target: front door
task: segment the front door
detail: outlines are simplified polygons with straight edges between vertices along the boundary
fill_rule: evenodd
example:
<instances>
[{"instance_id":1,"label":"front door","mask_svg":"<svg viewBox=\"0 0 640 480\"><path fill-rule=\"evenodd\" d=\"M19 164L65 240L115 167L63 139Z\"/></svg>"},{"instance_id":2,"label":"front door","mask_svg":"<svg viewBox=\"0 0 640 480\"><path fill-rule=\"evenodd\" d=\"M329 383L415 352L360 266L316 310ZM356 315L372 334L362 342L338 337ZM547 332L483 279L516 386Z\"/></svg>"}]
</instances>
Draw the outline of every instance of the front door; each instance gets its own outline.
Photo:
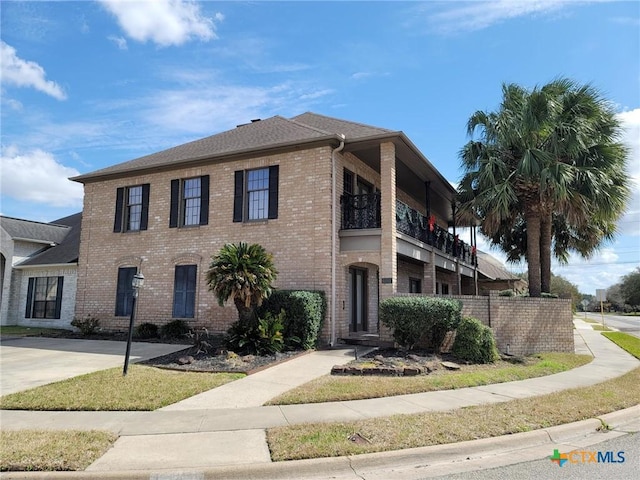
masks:
<instances>
[{"instance_id":1,"label":"front door","mask_svg":"<svg viewBox=\"0 0 640 480\"><path fill-rule=\"evenodd\" d=\"M351 311L350 314L350 332L368 331L367 295L367 277L368 273L367 269L351 267L349 270L349 287Z\"/></svg>"}]
</instances>

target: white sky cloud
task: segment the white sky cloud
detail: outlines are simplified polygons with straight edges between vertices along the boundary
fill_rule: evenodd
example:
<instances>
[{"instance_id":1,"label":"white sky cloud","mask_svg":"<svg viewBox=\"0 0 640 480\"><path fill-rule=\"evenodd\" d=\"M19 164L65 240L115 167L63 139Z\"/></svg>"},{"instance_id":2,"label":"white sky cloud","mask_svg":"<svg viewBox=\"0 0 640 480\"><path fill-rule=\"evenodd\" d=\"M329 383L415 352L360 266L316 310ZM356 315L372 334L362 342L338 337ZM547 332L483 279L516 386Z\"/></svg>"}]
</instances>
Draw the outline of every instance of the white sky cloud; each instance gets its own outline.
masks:
<instances>
[{"instance_id":1,"label":"white sky cloud","mask_svg":"<svg viewBox=\"0 0 640 480\"><path fill-rule=\"evenodd\" d=\"M0 44L0 63L2 71L2 82L20 87L30 87L53 97L59 100L65 100L67 96L61 87L56 83L50 80L47 80L45 71L40 65L35 62L22 59L18 57L15 49L3 41Z\"/></svg>"},{"instance_id":2,"label":"white sky cloud","mask_svg":"<svg viewBox=\"0 0 640 480\"><path fill-rule=\"evenodd\" d=\"M111 41L118 46L119 49L123 50L127 50L128 48L127 42L125 38L120 36L111 35L106 38Z\"/></svg>"},{"instance_id":3,"label":"white sky cloud","mask_svg":"<svg viewBox=\"0 0 640 480\"><path fill-rule=\"evenodd\" d=\"M453 33L463 31L473 31L483 29L506 20L528 15L545 14L556 12L567 6L590 2L579 0L530 0L526 1L518 0L493 0L489 1L459 2L447 3L445 9L434 12L428 4L427 20L439 33Z\"/></svg>"},{"instance_id":4,"label":"white sky cloud","mask_svg":"<svg viewBox=\"0 0 640 480\"><path fill-rule=\"evenodd\" d=\"M220 14L216 14L213 19L205 17L201 14L199 5L192 1L186 0L123 1L118 0L99 0L105 9L115 16L120 26L129 38L142 42L151 41L161 46L181 45L195 37L205 42L216 38L214 21L222 21L224 17Z\"/></svg>"},{"instance_id":5,"label":"white sky cloud","mask_svg":"<svg viewBox=\"0 0 640 480\"><path fill-rule=\"evenodd\" d=\"M640 108L623 112L617 115L623 126L623 141L629 146L629 160L627 165L631 186L632 192L626 214L622 218L620 222L620 231L624 233L636 236L640 236Z\"/></svg>"},{"instance_id":6,"label":"white sky cloud","mask_svg":"<svg viewBox=\"0 0 640 480\"><path fill-rule=\"evenodd\" d=\"M67 167L57 162L51 153L37 149L22 153L14 145L3 149L1 157L1 186L2 194L19 200L45 204L56 207L80 207L82 203L83 193L82 185L68 180L68 177L79 175L78 171L73 168Z\"/></svg>"}]
</instances>

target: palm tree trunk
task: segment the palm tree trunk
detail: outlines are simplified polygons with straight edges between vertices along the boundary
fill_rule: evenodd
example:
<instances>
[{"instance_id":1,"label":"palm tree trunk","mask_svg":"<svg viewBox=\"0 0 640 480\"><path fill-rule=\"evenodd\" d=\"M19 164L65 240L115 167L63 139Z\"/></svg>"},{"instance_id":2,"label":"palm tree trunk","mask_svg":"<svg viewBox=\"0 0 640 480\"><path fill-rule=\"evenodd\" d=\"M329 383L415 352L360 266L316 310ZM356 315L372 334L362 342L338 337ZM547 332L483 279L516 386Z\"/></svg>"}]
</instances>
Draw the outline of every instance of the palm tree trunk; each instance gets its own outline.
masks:
<instances>
[{"instance_id":1,"label":"palm tree trunk","mask_svg":"<svg viewBox=\"0 0 640 480\"><path fill-rule=\"evenodd\" d=\"M243 301L237 297L233 299L237 309L240 323L248 327L253 327L257 324L257 320L254 306L247 307L244 301Z\"/></svg>"},{"instance_id":2,"label":"palm tree trunk","mask_svg":"<svg viewBox=\"0 0 640 480\"><path fill-rule=\"evenodd\" d=\"M551 253L552 231L552 213L544 212L541 217L540 230L540 259L541 281L541 291L545 293L550 293L551 275Z\"/></svg>"},{"instance_id":3,"label":"palm tree trunk","mask_svg":"<svg viewBox=\"0 0 640 480\"><path fill-rule=\"evenodd\" d=\"M531 297L541 297L541 276L540 259L541 215L537 208L530 206L525 208L525 217L527 228L527 255L528 271L529 293Z\"/></svg>"}]
</instances>

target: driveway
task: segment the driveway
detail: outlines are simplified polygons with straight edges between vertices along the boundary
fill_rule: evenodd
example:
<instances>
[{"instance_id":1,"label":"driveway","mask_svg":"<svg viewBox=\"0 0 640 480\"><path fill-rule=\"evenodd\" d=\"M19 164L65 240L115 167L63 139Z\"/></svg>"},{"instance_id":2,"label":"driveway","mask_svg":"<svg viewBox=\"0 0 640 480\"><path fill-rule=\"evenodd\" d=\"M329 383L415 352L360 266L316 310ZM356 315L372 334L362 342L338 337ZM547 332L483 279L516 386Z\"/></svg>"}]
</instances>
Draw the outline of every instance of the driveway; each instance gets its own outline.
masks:
<instances>
[{"instance_id":1,"label":"driveway","mask_svg":"<svg viewBox=\"0 0 640 480\"><path fill-rule=\"evenodd\" d=\"M0 395L4 395L84 374L113 367L123 366L127 342L117 341L85 340L33 337L8 337L3 339L0 348ZM186 348L186 345L134 342L131 351L130 361L135 362L160 356Z\"/></svg>"}]
</instances>

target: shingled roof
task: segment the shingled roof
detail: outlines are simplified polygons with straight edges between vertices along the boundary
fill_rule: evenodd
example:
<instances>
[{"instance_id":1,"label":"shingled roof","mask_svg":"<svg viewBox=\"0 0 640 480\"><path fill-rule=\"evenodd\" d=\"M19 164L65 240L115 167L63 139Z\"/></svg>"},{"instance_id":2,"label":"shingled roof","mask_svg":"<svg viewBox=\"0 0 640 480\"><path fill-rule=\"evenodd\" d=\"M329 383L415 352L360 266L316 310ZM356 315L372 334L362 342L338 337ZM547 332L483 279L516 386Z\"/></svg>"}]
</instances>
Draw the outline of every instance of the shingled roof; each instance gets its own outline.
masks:
<instances>
[{"instance_id":1,"label":"shingled roof","mask_svg":"<svg viewBox=\"0 0 640 480\"><path fill-rule=\"evenodd\" d=\"M49 242L53 245L41 251L15 266L18 267L76 263L78 259L80 240L81 223L82 213L77 213L70 216L59 219L47 224L5 217L0 217L4 229L15 239L26 239ZM24 237L23 234L31 234L31 237ZM34 237L35 234L39 234L38 238Z\"/></svg>"},{"instance_id":2,"label":"shingled roof","mask_svg":"<svg viewBox=\"0 0 640 480\"><path fill-rule=\"evenodd\" d=\"M519 280L519 277L509 272L500 261L488 253L478 250L477 249L478 271L491 280Z\"/></svg>"},{"instance_id":3,"label":"shingled roof","mask_svg":"<svg viewBox=\"0 0 640 480\"><path fill-rule=\"evenodd\" d=\"M3 216L0 216L0 226L14 239L30 241L40 243L60 243L66 236L69 232L69 226L51 223L45 223Z\"/></svg>"},{"instance_id":4,"label":"shingled roof","mask_svg":"<svg viewBox=\"0 0 640 480\"><path fill-rule=\"evenodd\" d=\"M385 129L308 112L289 119L280 116L276 116L263 120L256 120L221 133L99 170L72 178L72 180L85 183L106 177L151 169L165 168L187 163L210 160L253 152L266 151L309 144L336 143L342 139L339 135L345 135L347 142L388 135L395 136L401 133Z\"/></svg>"}]
</instances>

